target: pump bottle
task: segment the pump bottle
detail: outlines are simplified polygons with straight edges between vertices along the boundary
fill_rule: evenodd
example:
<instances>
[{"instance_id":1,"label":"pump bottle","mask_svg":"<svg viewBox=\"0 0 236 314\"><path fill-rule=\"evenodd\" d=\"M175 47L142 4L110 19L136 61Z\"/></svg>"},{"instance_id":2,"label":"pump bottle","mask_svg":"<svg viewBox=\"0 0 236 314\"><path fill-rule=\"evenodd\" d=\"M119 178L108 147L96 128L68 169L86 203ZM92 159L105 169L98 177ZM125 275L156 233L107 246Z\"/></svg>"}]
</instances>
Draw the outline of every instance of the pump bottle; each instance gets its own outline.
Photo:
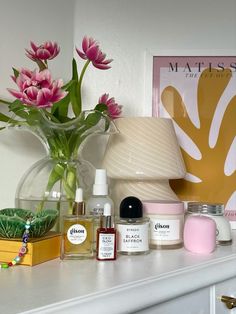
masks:
<instances>
[{"instance_id":1,"label":"pump bottle","mask_svg":"<svg viewBox=\"0 0 236 314\"><path fill-rule=\"evenodd\" d=\"M108 195L108 189L107 178L106 169L96 169L94 185L93 186L93 192L92 196L88 199L86 205L88 214L94 217L94 250L96 250L96 236L97 230L100 226L101 218L104 212L104 206L106 203L110 204L111 210L111 217L114 222L114 205L112 200Z\"/></svg>"},{"instance_id":2,"label":"pump bottle","mask_svg":"<svg viewBox=\"0 0 236 314\"><path fill-rule=\"evenodd\" d=\"M113 216L114 209L114 205L112 200L108 195L108 190L107 177L106 170L104 169L96 169L95 177L95 181L93 187L93 193L91 197L87 200L87 209L90 215L92 215L96 218L99 218L99 216L103 215L104 207L105 204L108 203L111 205L111 210L112 214L111 215Z\"/></svg>"}]
</instances>

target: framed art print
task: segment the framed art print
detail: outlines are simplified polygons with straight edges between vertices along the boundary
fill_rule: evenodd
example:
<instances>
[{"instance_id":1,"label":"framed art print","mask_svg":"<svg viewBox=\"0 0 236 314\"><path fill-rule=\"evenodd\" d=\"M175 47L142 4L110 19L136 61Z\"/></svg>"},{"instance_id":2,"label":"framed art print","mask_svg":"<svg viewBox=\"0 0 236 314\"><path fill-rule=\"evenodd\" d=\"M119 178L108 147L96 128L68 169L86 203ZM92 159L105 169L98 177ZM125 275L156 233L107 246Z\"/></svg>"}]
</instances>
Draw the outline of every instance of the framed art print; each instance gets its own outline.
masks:
<instances>
[{"instance_id":1,"label":"framed art print","mask_svg":"<svg viewBox=\"0 0 236 314\"><path fill-rule=\"evenodd\" d=\"M186 178L170 182L172 187L180 199L187 201L197 201L223 203L228 210L236 210L236 86L236 56L153 56L153 84L152 115L172 118L187 170Z\"/></svg>"}]
</instances>

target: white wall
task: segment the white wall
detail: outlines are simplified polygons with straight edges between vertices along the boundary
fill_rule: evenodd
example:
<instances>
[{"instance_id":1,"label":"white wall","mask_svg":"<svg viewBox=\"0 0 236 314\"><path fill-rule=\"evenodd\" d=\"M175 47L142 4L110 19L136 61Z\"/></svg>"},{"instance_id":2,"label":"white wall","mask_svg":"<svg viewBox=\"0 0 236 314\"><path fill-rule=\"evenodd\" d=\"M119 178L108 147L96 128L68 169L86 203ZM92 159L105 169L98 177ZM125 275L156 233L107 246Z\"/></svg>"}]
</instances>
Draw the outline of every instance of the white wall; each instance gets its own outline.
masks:
<instances>
[{"instance_id":1,"label":"white wall","mask_svg":"<svg viewBox=\"0 0 236 314\"><path fill-rule=\"evenodd\" d=\"M56 62L52 61L52 71L56 77L62 77L67 80L70 75L70 65L73 53L73 16L74 0L69 2L62 0L23 0L19 1L15 0L0 0L0 98L10 98L9 94L6 90L7 87L15 87L10 77L12 73L12 66L18 68L23 67L36 68L35 64L26 57L24 49L29 47L30 40L40 43L47 40L53 40L58 42L61 46L61 52ZM0 208L14 206L14 197L17 184L23 174L29 166L43 156L45 152L40 142L31 134L23 132L9 130L7 131L0 131Z\"/></svg>"},{"instance_id":2,"label":"white wall","mask_svg":"<svg viewBox=\"0 0 236 314\"><path fill-rule=\"evenodd\" d=\"M90 67L86 74L83 87L85 108L92 108L101 94L108 91L123 106L125 115L144 115L150 105L150 94L146 93L145 81L146 77L146 65L145 52L157 53L165 51L175 54L183 51L187 54L208 52L212 54L216 51L225 54L232 50L236 55L236 38L235 34L236 24L236 0L145 0L77 0L73 1L55 0L16 0L0 1L0 54L0 96L7 96L5 89L12 84L9 78L12 66L28 66L32 64L24 57L24 48L28 46L29 41L33 40L39 43L47 39L58 41L61 47L60 59L54 62L52 69L57 77L63 77L66 81L70 74L70 63L74 44L79 47L82 38L85 34L99 40L102 49L109 58L113 58L112 69L103 71ZM45 154L41 144L30 135L25 135L12 131L0 132L0 208L13 205L16 186L19 179L28 166Z\"/></svg>"},{"instance_id":3,"label":"white wall","mask_svg":"<svg viewBox=\"0 0 236 314\"><path fill-rule=\"evenodd\" d=\"M214 53L215 49L223 54L230 50L236 51L236 38L235 34L236 26L236 0L230 0L144 0L83 0L76 1L75 16L75 42L79 43L83 34L87 34L99 40L102 48L108 56L113 58L112 69L103 73L92 69L87 76L90 84L86 83L89 103L94 103L99 92L105 89L115 96L124 107L125 115L143 115L146 111L147 101L151 99L145 98L145 88L144 81L146 77L145 70L145 51L158 54L158 52L167 51L174 54L180 52L197 52L206 51Z\"/></svg>"}]
</instances>

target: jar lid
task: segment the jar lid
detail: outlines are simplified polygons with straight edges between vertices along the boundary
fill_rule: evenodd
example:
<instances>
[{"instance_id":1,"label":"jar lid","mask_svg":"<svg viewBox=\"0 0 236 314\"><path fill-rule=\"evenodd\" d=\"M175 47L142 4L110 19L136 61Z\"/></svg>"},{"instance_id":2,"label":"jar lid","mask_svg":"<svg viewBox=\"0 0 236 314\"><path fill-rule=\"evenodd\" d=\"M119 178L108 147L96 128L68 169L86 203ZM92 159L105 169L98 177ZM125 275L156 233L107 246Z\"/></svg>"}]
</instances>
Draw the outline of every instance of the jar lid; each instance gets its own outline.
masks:
<instances>
[{"instance_id":1,"label":"jar lid","mask_svg":"<svg viewBox=\"0 0 236 314\"><path fill-rule=\"evenodd\" d=\"M212 203L194 202L189 202L188 204L187 211L190 213L197 213L213 215L223 215L224 211L224 205L220 203Z\"/></svg>"},{"instance_id":2,"label":"jar lid","mask_svg":"<svg viewBox=\"0 0 236 314\"><path fill-rule=\"evenodd\" d=\"M160 201L150 200L146 200L148 201L143 201L143 205L145 213L148 214L183 214L184 212L184 203L180 201L170 201L164 200Z\"/></svg>"},{"instance_id":3,"label":"jar lid","mask_svg":"<svg viewBox=\"0 0 236 314\"><path fill-rule=\"evenodd\" d=\"M142 218L143 216L143 205L141 201L137 198L133 196L130 196L123 199L120 204L120 217L123 218Z\"/></svg>"}]
</instances>

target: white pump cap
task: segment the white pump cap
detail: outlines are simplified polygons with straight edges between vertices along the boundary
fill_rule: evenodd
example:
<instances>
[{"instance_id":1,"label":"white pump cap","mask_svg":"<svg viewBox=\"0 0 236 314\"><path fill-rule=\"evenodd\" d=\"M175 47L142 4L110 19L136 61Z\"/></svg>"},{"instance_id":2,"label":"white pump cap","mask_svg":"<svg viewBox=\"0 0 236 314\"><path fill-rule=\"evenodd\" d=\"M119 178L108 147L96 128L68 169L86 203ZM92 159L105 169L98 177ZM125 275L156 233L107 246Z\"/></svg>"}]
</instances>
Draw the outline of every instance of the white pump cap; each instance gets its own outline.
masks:
<instances>
[{"instance_id":1,"label":"white pump cap","mask_svg":"<svg viewBox=\"0 0 236 314\"><path fill-rule=\"evenodd\" d=\"M111 216L111 204L110 203L106 203L104 204L104 208L103 215L106 216Z\"/></svg>"},{"instance_id":2,"label":"white pump cap","mask_svg":"<svg viewBox=\"0 0 236 314\"><path fill-rule=\"evenodd\" d=\"M107 180L106 169L96 169L95 178L95 182L93 186L93 195L108 195L108 187Z\"/></svg>"}]
</instances>

